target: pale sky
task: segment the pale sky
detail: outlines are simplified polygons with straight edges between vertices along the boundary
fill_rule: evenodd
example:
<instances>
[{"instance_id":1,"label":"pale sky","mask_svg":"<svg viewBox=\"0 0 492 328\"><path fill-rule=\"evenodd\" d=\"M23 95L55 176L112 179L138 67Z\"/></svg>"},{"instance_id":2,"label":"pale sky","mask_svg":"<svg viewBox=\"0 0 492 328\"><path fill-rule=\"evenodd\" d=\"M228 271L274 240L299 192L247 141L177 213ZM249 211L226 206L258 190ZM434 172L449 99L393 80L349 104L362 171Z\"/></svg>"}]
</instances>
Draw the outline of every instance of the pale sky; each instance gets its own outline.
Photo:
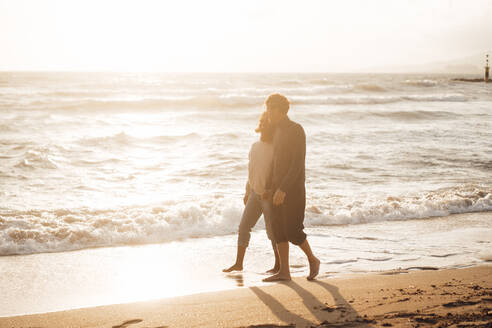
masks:
<instances>
[{"instance_id":1,"label":"pale sky","mask_svg":"<svg viewBox=\"0 0 492 328\"><path fill-rule=\"evenodd\" d=\"M492 49L492 0L307 0L301 1L279 0L177 0L173 1L121 0L0 0L0 70L146 71L179 72L348 72L369 67L408 65L451 59L472 55Z\"/></svg>"}]
</instances>

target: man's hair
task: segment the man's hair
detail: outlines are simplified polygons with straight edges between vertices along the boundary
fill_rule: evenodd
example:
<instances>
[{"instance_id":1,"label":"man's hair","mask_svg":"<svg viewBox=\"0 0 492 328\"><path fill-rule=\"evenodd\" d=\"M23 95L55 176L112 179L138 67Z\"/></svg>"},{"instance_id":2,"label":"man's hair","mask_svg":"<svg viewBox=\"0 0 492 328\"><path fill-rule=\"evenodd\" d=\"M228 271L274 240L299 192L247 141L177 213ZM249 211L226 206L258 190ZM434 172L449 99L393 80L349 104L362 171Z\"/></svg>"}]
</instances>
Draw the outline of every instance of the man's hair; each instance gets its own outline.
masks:
<instances>
[{"instance_id":1,"label":"man's hair","mask_svg":"<svg viewBox=\"0 0 492 328\"><path fill-rule=\"evenodd\" d=\"M288 99L284 96L282 94L276 93L274 94L269 95L265 102L266 106L272 108L276 108L280 110L283 114L287 114L288 111L290 107L290 103Z\"/></svg>"}]
</instances>

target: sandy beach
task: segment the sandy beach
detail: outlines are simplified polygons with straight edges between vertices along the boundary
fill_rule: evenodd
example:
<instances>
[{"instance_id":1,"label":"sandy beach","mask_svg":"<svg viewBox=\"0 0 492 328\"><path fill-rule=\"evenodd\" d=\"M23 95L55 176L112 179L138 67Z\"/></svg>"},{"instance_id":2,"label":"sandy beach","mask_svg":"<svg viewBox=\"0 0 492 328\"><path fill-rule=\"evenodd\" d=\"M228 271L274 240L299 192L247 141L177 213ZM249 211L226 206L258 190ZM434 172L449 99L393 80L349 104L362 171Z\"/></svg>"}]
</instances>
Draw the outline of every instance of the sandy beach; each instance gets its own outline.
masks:
<instances>
[{"instance_id":1,"label":"sandy beach","mask_svg":"<svg viewBox=\"0 0 492 328\"><path fill-rule=\"evenodd\" d=\"M492 0L376 1L136 1L0 0L0 85L0 328L112 328L231 327L235 328L332 327L492 328L492 79L490 73Z\"/></svg>"},{"instance_id":2,"label":"sandy beach","mask_svg":"<svg viewBox=\"0 0 492 328\"><path fill-rule=\"evenodd\" d=\"M492 327L492 265L483 265L460 269L396 271L326 279L310 282L302 278L296 278L291 282L179 297L154 301L96 307L33 315L0 318L0 327L18 328L23 327L110 327L114 328L205 327L392 327ZM241 279L241 274L236 274L236 279Z\"/></svg>"}]
</instances>

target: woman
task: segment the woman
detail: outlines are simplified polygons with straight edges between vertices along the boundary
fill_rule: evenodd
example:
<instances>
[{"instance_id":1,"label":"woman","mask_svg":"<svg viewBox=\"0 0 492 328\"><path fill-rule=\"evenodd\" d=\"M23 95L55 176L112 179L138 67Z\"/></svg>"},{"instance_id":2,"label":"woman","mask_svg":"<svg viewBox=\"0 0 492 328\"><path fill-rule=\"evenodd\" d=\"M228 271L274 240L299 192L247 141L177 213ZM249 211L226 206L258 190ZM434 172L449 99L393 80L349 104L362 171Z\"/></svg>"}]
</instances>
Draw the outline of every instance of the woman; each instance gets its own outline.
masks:
<instances>
[{"instance_id":1,"label":"woman","mask_svg":"<svg viewBox=\"0 0 492 328\"><path fill-rule=\"evenodd\" d=\"M237 255L235 264L228 268L223 270L224 272L241 271L243 268L243 262L246 249L249 243L251 230L255 225L263 213L267 235L272 244L275 256L275 263L273 268L266 272L275 273L279 270L279 259L271 227L272 203L267 198L267 192L265 188L268 176L271 170L273 154L273 141L274 129L267 119L266 112L263 112L260 118L259 124L255 131L261 133L260 140L252 144L249 154L248 177L244 199L245 208L240 222L238 236Z\"/></svg>"}]
</instances>

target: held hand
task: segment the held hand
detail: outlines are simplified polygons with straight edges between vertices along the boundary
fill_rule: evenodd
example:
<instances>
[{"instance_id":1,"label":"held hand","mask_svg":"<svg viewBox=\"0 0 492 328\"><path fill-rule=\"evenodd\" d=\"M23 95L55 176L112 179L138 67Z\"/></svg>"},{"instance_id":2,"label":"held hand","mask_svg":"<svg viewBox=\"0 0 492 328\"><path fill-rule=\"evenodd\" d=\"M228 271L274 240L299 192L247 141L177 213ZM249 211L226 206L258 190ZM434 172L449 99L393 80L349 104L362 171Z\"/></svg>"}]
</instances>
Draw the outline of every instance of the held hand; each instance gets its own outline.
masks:
<instances>
[{"instance_id":1,"label":"held hand","mask_svg":"<svg viewBox=\"0 0 492 328\"><path fill-rule=\"evenodd\" d=\"M273 205L278 206L284 203L285 198L286 194L286 193L279 189L277 189L273 197Z\"/></svg>"}]
</instances>

